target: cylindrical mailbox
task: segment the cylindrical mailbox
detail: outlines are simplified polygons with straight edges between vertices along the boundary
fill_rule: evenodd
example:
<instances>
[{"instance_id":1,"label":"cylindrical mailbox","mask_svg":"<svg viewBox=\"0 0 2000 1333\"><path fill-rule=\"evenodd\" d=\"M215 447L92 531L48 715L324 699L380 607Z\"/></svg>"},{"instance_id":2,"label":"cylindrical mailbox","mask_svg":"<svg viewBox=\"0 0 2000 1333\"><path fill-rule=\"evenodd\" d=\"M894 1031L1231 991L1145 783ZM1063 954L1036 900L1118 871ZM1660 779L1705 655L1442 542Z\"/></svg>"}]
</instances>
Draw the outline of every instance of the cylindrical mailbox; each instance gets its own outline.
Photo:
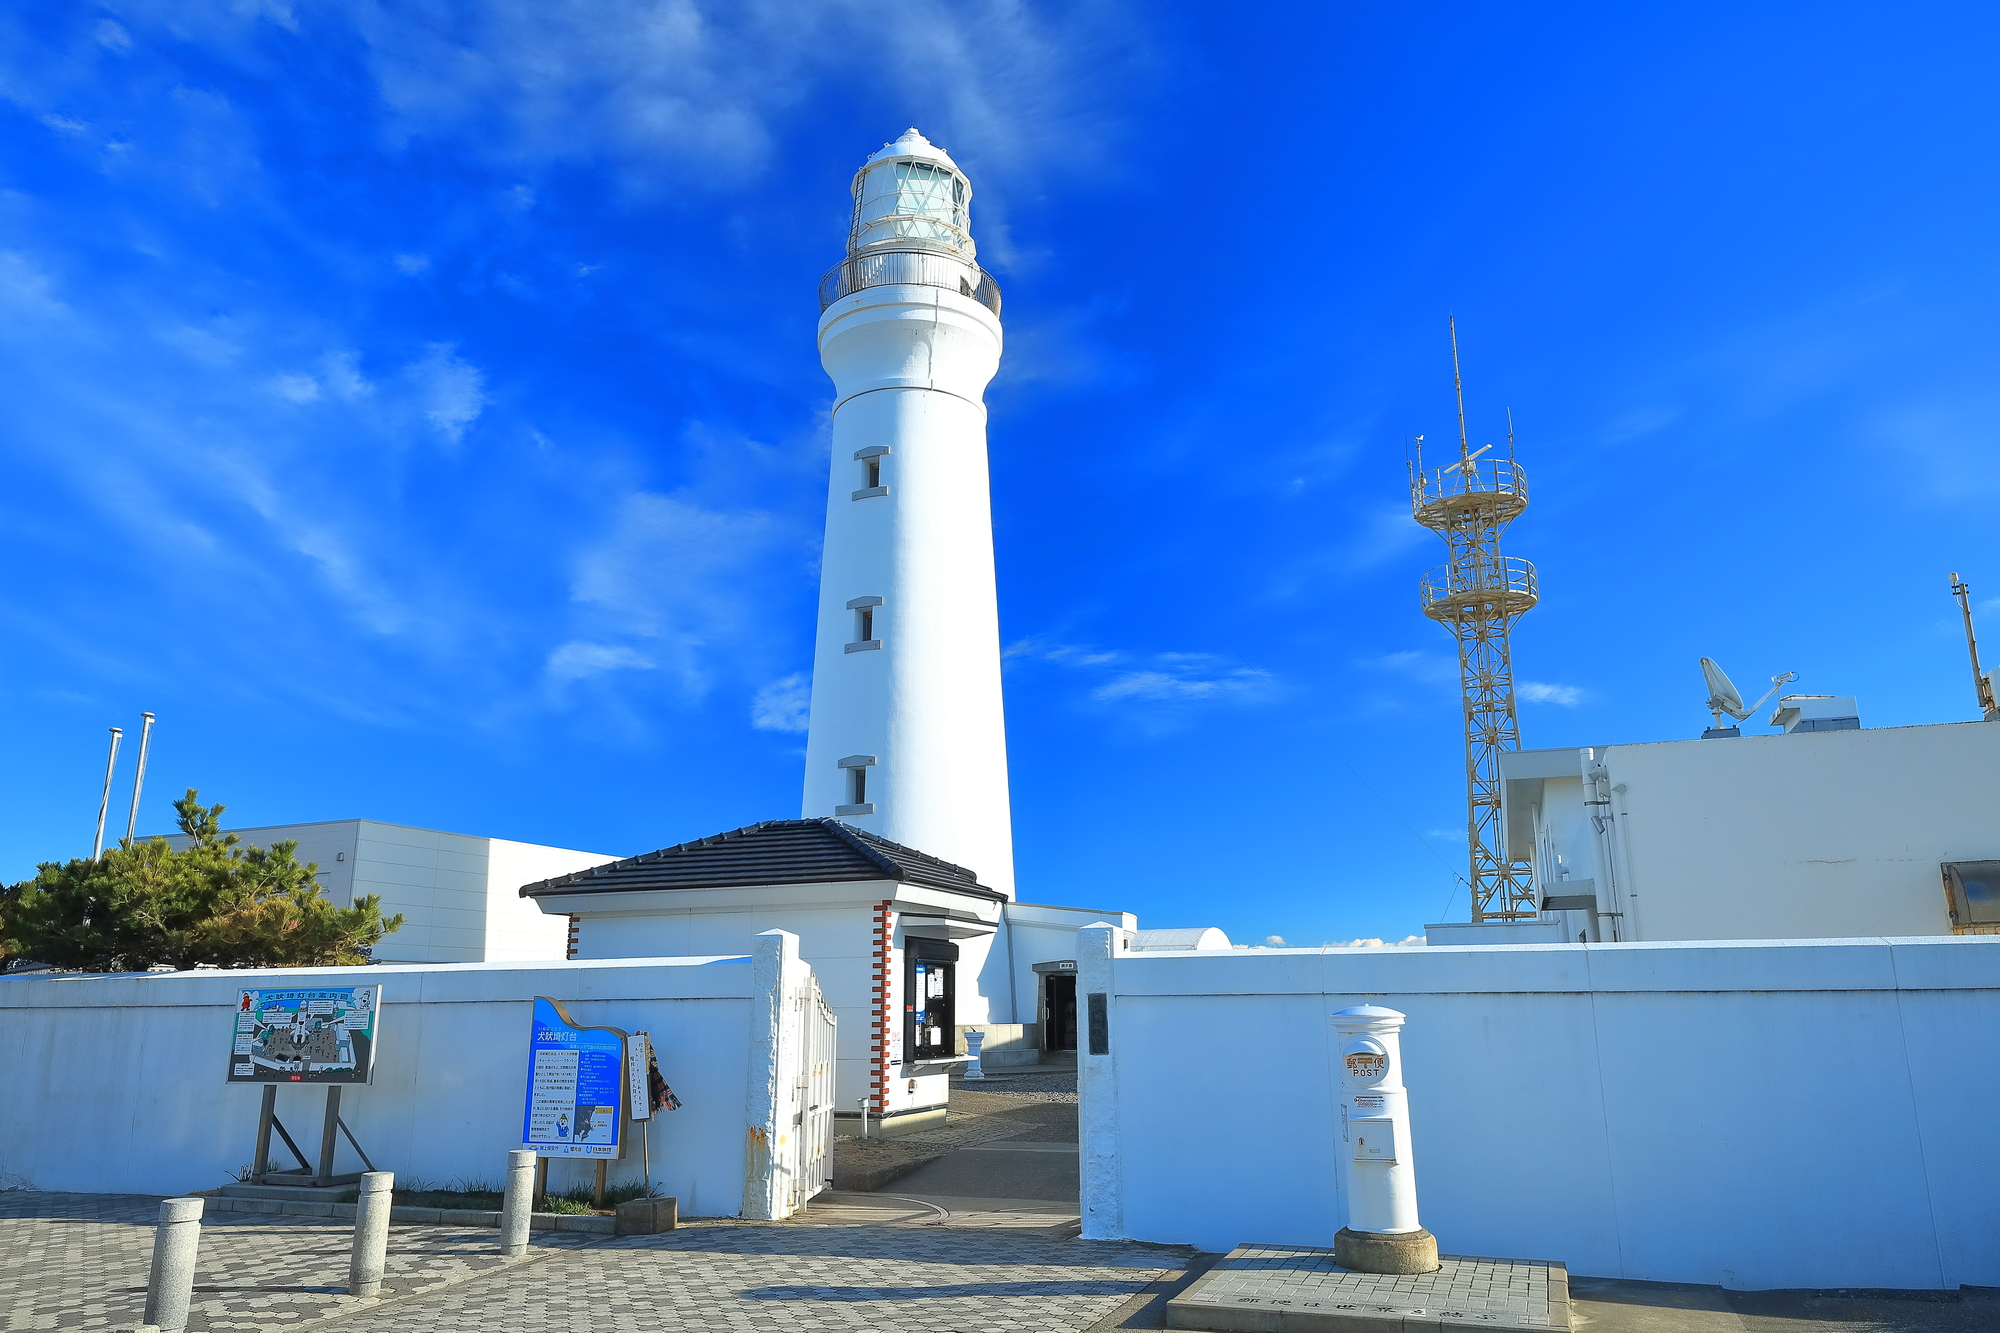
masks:
<instances>
[{"instance_id":1,"label":"cylindrical mailbox","mask_svg":"<svg viewBox=\"0 0 2000 1333\"><path fill-rule=\"evenodd\" d=\"M1396 1011L1369 1004L1341 1010L1332 1017L1341 1077L1343 1148L1347 1155L1348 1226L1335 1237L1336 1263L1353 1270L1383 1273L1424 1273L1439 1268L1435 1240L1419 1223L1406 1089L1402 1077L1399 1035L1406 1016Z\"/></svg>"}]
</instances>

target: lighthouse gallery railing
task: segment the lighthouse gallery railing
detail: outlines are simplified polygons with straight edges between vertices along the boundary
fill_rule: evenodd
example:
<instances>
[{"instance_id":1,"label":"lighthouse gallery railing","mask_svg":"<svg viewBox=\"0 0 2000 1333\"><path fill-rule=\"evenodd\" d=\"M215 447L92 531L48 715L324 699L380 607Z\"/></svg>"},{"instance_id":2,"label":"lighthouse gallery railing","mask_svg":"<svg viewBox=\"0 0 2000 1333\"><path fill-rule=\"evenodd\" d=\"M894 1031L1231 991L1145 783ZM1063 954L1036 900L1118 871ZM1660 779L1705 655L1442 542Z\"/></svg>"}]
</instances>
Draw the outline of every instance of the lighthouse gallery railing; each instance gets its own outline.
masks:
<instances>
[{"instance_id":1,"label":"lighthouse gallery railing","mask_svg":"<svg viewBox=\"0 0 2000 1333\"><path fill-rule=\"evenodd\" d=\"M997 282L981 266L951 255L926 250L883 250L856 255L831 268L820 281L819 294L822 311L841 298L863 289L893 285L919 285L954 291L977 300L997 316L1001 308L1001 294Z\"/></svg>"}]
</instances>

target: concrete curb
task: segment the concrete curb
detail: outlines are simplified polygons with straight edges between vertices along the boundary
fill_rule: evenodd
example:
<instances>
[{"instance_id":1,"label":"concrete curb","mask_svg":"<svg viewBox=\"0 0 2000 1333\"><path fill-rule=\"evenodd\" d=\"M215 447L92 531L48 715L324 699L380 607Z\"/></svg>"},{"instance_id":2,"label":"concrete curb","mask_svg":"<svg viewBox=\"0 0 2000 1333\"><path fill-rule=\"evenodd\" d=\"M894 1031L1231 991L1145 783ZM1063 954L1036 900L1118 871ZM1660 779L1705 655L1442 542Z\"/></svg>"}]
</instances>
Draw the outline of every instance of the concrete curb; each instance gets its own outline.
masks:
<instances>
[{"instance_id":1,"label":"concrete curb","mask_svg":"<svg viewBox=\"0 0 2000 1333\"><path fill-rule=\"evenodd\" d=\"M351 1219L356 1215L357 1205L223 1197L207 1197L207 1212L244 1212ZM499 1211L461 1210L398 1206L390 1209L391 1224L460 1226L499 1229ZM616 1217L578 1214L535 1214L531 1215L532 1230L616 1234Z\"/></svg>"}]
</instances>

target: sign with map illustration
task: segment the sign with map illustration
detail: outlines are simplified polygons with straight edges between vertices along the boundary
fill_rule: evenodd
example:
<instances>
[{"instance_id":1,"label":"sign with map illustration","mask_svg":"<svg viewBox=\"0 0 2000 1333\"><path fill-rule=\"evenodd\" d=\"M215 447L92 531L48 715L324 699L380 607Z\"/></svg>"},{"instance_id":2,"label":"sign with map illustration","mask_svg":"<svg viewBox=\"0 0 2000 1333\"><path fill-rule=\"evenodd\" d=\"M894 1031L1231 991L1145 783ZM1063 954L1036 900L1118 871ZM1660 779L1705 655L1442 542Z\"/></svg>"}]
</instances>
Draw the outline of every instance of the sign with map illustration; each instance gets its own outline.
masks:
<instances>
[{"instance_id":1,"label":"sign with map illustration","mask_svg":"<svg viewBox=\"0 0 2000 1333\"><path fill-rule=\"evenodd\" d=\"M227 1082L238 1083L367 1084L372 1082L381 986L369 986L239 990L234 1016L233 1040Z\"/></svg>"},{"instance_id":2,"label":"sign with map illustration","mask_svg":"<svg viewBox=\"0 0 2000 1333\"><path fill-rule=\"evenodd\" d=\"M544 1157L619 1157L622 1149L626 1033L618 1028L577 1024L557 1000L535 997L532 1021L522 1146Z\"/></svg>"}]
</instances>

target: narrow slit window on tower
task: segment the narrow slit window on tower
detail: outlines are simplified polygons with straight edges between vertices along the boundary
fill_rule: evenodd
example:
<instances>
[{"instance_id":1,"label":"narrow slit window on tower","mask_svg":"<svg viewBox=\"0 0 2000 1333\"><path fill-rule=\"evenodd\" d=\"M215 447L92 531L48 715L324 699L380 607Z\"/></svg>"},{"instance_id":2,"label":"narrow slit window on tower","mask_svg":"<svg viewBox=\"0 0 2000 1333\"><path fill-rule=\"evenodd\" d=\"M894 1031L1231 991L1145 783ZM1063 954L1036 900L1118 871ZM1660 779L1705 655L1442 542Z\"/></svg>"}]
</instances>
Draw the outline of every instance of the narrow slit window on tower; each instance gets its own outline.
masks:
<instances>
[{"instance_id":1,"label":"narrow slit window on tower","mask_svg":"<svg viewBox=\"0 0 2000 1333\"><path fill-rule=\"evenodd\" d=\"M845 651L849 653L882 649L882 641L877 635L876 612L885 602L879 595L852 599L845 605L853 613L855 638L845 645Z\"/></svg>"},{"instance_id":2,"label":"narrow slit window on tower","mask_svg":"<svg viewBox=\"0 0 2000 1333\"><path fill-rule=\"evenodd\" d=\"M851 755L840 760L837 765L844 771L847 803L836 806L835 816L845 816L873 814L876 806L868 800L867 769L875 764L875 757L868 755Z\"/></svg>"},{"instance_id":3,"label":"narrow slit window on tower","mask_svg":"<svg viewBox=\"0 0 2000 1333\"><path fill-rule=\"evenodd\" d=\"M889 489L883 482L883 458L892 451L888 446L874 446L857 451L853 458L861 464L861 475L862 487L853 491L851 497L855 500L888 495Z\"/></svg>"}]
</instances>

